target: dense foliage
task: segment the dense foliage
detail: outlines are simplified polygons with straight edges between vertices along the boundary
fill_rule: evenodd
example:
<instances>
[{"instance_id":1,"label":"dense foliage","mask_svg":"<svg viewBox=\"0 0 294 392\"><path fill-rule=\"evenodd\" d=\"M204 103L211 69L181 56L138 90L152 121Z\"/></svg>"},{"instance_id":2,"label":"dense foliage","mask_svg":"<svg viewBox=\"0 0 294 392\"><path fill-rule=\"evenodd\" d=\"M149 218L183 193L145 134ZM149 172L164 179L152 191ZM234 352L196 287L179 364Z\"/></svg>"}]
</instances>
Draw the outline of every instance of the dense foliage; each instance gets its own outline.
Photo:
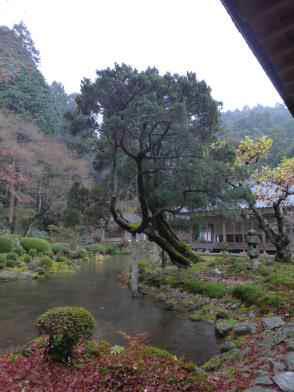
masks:
<instances>
[{"instance_id":1,"label":"dense foliage","mask_svg":"<svg viewBox=\"0 0 294 392\"><path fill-rule=\"evenodd\" d=\"M267 159L267 163L274 166L278 164L282 158L293 157L294 153L294 143L293 134L294 120L284 105L277 105L274 107L267 107L260 105L252 108L245 107L243 110L228 111L222 113L222 117L223 135L238 144L244 137L248 136L255 139L264 136L271 138L273 141L273 147Z\"/></svg>"},{"instance_id":2,"label":"dense foliage","mask_svg":"<svg viewBox=\"0 0 294 392\"><path fill-rule=\"evenodd\" d=\"M31 251L29 250L34 249L39 252L45 254L51 251L51 246L49 242L43 239L36 238L32 238L26 237L28 238L22 238L20 242L23 247L26 251Z\"/></svg>"},{"instance_id":3,"label":"dense foliage","mask_svg":"<svg viewBox=\"0 0 294 392\"><path fill-rule=\"evenodd\" d=\"M83 308L77 307L59 307L50 309L38 318L36 325L40 334L44 334L49 335L48 346L48 355L53 359L64 362L69 362L72 358L73 348L78 344L81 339L89 339L92 335L94 331L96 323L90 312Z\"/></svg>"},{"instance_id":4,"label":"dense foliage","mask_svg":"<svg viewBox=\"0 0 294 392\"><path fill-rule=\"evenodd\" d=\"M212 99L209 88L204 81L198 81L195 74L179 75L166 74L161 76L155 67L140 72L129 66L116 64L115 67L97 71L97 78L93 83L85 78L82 84L81 93L77 100L81 112L92 121L93 132L99 134L99 148L97 156L97 162L101 161L99 167L108 167L112 194L111 210L114 220L124 229L133 234L144 232L151 241L155 242L166 251L173 263L186 268L196 257L191 250L181 242L168 224L167 215L176 213L180 206L203 207L210 203L215 203L222 188L219 180L222 169L221 161L230 161L230 156L226 150L226 145L218 142L216 136L218 128L218 103ZM133 198L137 198L142 219L139 224L131 225L118 208L118 201L126 191Z\"/></svg>"}]
</instances>

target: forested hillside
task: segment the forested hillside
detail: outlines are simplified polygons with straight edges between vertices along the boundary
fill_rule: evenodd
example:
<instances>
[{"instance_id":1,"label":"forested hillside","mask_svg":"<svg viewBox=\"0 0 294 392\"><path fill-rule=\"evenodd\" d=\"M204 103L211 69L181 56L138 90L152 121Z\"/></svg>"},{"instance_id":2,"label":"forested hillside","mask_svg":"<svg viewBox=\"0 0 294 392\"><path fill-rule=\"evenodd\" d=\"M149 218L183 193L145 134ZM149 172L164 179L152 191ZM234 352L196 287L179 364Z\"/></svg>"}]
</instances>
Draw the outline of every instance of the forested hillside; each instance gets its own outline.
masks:
<instances>
[{"instance_id":1,"label":"forested hillside","mask_svg":"<svg viewBox=\"0 0 294 392\"><path fill-rule=\"evenodd\" d=\"M277 105L274 107L266 107L259 105L257 107L251 108L246 107L242 110L229 111L222 113L222 120L223 134L232 140L238 142L246 136L249 136L255 138L263 136L267 136L273 139L273 148L268 158L268 160L273 166L280 162L283 157L293 157L294 153L294 139L293 135L294 129L294 120L284 105Z\"/></svg>"},{"instance_id":2,"label":"forested hillside","mask_svg":"<svg viewBox=\"0 0 294 392\"><path fill-rule=\"evenodd\" d=\"M80 139L83 135L75 136L75 123L72 118L76 106L75 101L75 95L67 95L61 83L55 82L49 85L38 68L40 58L31 36L25 25L21 23L12 29L5 27L0 27L0 163L0 199L1 225L2 229L8 228L12 231L17 229L26 234L35 226L46 230L50 224L67 224L71 226L81 221L77 210L73 211L72 202L72 188L85 188L89 193L94 179L92 167L92 156L88 147L80 148ZM95 149L95 141L90 146Z\"/></svg>"}]
</instances>

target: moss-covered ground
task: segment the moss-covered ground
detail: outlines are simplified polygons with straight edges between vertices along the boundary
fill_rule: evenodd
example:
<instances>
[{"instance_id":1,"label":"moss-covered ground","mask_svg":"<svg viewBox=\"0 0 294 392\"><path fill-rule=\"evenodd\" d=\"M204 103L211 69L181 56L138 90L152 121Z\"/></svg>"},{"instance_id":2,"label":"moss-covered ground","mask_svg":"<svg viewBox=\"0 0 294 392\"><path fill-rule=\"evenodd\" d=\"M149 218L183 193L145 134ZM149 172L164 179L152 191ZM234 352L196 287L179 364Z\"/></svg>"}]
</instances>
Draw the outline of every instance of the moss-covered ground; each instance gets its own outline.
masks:
<instances>
[{"instance_id":1,"label":"moss-covered ground","mask_svg":"<svg viewBox=\"0 0 294 392\"><path fill-rule=\"evenodd\" d=\"M146 261L140 262L140 283L142 292L146 295L151 295L165 305L167 309L172 310L193 321L205 320L215 324L216 330L220 332L225 340L220 340L220 345L230 347L227 352L212 359L202 368L210 373L210 381L216 382L218 391L243 391L251 385L258 371L266 367L263 362L266 354L271 361L280 357L287 344L284 340L271 335L281 330L265 331L263 323L264 318L279 317L288 325L294 322L294 264L275 263L271 257L262 257L260 267L255 271L248 257L229 255L201 255L201 261L195 264L188 270L181 271L171 265L162 270L159 266ZM278 344L266 345L270 339L278 340ZM249 331L242 336L242 328L244 324ZM237 326L242 326L239 333ZM259 343L265 341L265 346ZM254 328L250 331L252 324Z\"/></svg>"}]
</instances>

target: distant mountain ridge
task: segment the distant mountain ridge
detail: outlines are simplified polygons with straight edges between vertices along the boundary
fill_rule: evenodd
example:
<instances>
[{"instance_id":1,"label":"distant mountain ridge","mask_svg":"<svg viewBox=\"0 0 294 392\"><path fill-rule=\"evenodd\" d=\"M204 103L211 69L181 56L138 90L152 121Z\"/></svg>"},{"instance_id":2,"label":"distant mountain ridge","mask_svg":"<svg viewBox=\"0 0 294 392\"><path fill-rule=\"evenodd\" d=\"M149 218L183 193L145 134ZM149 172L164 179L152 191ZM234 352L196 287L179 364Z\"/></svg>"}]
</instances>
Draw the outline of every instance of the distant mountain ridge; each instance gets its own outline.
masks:
<instances>
[{"instance_id":1,"label":"distant mountain ridge","mask_svg":"<svg viewBox=\"0 0 294 392\"><path fill-rule=\"evenodd\" d=\"M259 105L252 108L245 107L241 110L223 112L221 116L222 136L228 138L234 142L238 142L246 136L255 137L267 136L273 138L273 149L268 159L269 163L276 165L285 157L294 157L294 119L284 105L280 104L274 107L270 107Z\"/></svg>"}]
</instances>

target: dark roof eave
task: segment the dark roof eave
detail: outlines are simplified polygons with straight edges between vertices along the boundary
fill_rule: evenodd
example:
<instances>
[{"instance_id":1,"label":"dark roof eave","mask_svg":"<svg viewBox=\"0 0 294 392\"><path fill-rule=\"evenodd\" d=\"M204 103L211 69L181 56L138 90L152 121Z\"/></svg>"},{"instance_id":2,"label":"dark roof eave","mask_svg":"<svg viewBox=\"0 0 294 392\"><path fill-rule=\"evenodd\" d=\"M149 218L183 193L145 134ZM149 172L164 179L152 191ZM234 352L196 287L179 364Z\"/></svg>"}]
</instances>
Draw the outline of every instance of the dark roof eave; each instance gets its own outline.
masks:
<instances>
[{"instance_id":1,"label":"dark roof eave","mask_svg":"<svg viewBox=\"0 0 294 392\"><path fill-rule=\"evenodd\" d=\"M246 41L248 45L256 57L266 73L270 79L291 113L294 117L294 101L287 96L284 91L282 82L277 72L273 63L269 60L268 56L257 40L249 25L245 21L241 16L237 7L234 0L221 0L228 13L231 17L234 23Z\"/></svg>"}]
</instances>

